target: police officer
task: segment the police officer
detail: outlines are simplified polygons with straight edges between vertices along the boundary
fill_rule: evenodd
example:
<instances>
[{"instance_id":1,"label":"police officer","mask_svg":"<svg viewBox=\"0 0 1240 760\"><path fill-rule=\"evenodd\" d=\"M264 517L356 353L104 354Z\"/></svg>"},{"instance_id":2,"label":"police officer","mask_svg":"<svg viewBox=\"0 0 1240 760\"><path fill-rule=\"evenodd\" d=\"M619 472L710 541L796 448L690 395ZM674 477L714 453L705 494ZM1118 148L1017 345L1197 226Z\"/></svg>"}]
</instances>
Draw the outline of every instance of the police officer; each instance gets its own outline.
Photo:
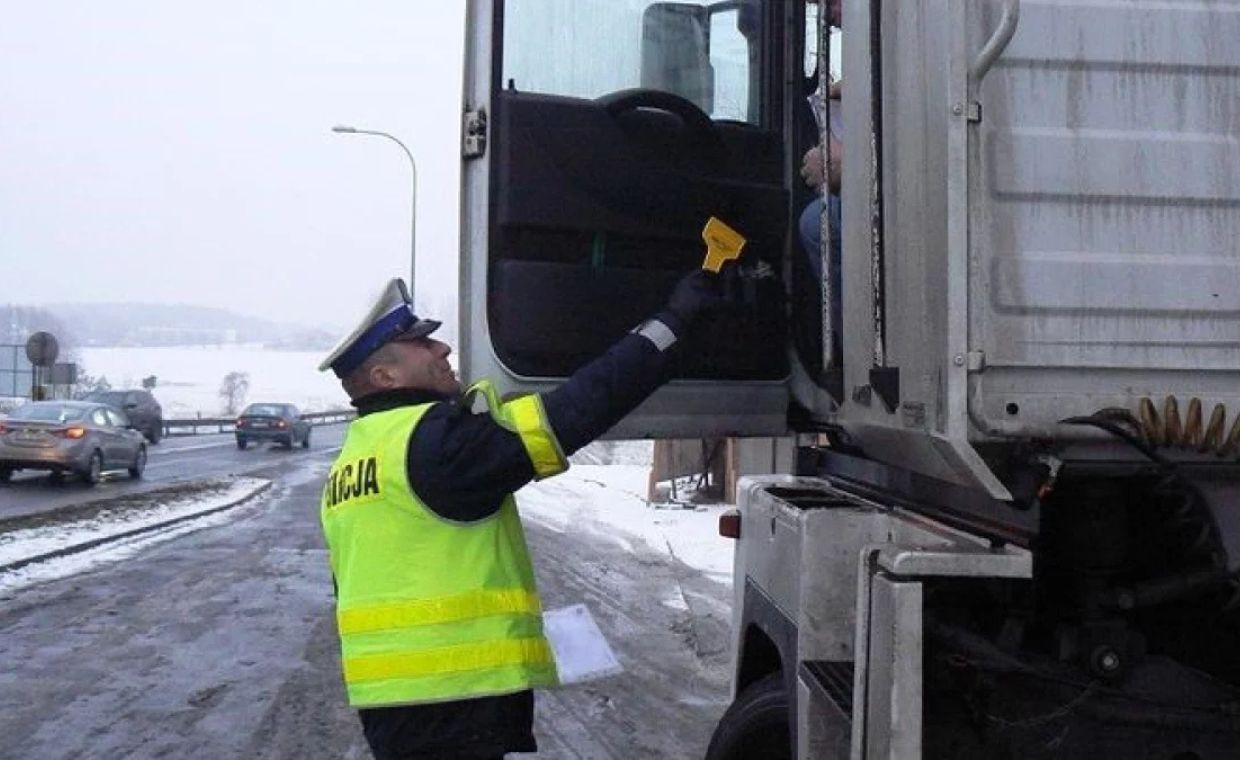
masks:
<instances>
[{"instance_id":1,"label":"police officer","mask_svg":"<svg viewBox=\"0 0 1240 760\"><path fill-rule=\"evenodd\" d=\"M512 494L524 484L565 471L567 456L604 433L664 382L677 341L697 316L721 303L720 276L700 269L680 280L664 310L635 329L553 391L502 402L486 380L464 392L448 360L451 348L431 336L441 323L416 316L404 282L392 279L362 323L319 366L336 372L358 412L323 492L321 513L337 594L337 617L348 703L359 710L365 736L376 758L496 758L507 752L534 752L532 688L554 686L557 681L554 659L542 631L541 608L529 554ZM485 399L486 411L473 412L475 397Z\"/></svg>"}]
</instances>

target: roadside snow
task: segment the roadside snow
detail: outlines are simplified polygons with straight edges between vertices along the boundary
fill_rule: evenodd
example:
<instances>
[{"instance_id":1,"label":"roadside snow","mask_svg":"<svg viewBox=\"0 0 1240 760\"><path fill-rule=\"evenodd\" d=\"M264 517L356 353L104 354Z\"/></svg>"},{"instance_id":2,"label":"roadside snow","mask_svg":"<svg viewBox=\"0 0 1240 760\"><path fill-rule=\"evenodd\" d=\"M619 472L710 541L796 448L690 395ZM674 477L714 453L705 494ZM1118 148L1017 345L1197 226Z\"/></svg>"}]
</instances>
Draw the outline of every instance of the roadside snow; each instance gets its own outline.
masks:
<instances>
[{"instance_id":1,"label":"roadside snow","mask_svg":"<svg viewBox=\"0 0 1240 760\"><path fill-rule=\"evenodd\" d=\"M569 527L607 538L630 552L637 541L660 553L664 553L720 583L731 585L734 542L718 534L718 516L732 505L724 504L693 505L689 508L657 508L646 503L652 446L651 442L600 442L587 447L573 456L571 468L565 473L525 487L515 495L522 515L558 532L567 532ZM605 461L618 461L626 464L599 464Z\"/></svg>"},{"instance_id":2,"label":"roadside snow","mask_svg":"<svg viewBox=\"0 0 1240 760\"><path fill-rule=\"evenodd\" d=\"M239 477L222 481L219 488L207 493L153 502L150 506L110 512L105 510L94 516L66 523L58 523L0 533L0 567L169 521L222 508L242 501L269 486L271 481L259 478ZM0 572L0 593L28 585L77 573L101 562L121 559L148 545L230 519L226 512L217 512L198 520L188 520L165 529L103 544L99 547L26 565L8 572Z\"/></svg>"}]
</instances>

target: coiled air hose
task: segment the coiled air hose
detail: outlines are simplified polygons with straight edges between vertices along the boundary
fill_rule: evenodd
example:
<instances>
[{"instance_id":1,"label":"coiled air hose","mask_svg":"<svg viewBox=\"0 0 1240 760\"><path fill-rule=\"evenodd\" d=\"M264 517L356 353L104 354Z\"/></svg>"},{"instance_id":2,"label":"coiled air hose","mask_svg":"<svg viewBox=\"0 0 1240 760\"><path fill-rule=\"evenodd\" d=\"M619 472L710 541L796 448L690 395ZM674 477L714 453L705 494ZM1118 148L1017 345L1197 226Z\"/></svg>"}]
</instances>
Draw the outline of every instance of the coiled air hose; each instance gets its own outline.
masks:
<instances>
[{"instance_id":1,"label":"coiled air hose","mask_svg":"<svg viewBox=\"0 0 1240 760\"><path fill-rule=\"evenodd\" d=\"M1240 415L1236 419L1225 437L1222 432L1225 426L1226 410L1222 404L1215 404L1208 424L1203 426L1202 405L1198 397L1190 399L1185 419L1181 422L1178 399L1169 395L1164 402L1161 416L1150 398L1141 398L1137 417L1125 408L1103 408L1093 415L1060 420L1063 424L1086 425L1106 431L1128 443L1158 465L1163 477L1153 491L1167 496L1178 490L1178 495L1168 528L1185 541L1184 550L1201 559L1210 570L1201 577L1211 576L1229 586L1230 597L1222 606L1228 612L1240 609L1240 572L1226 572L1227 559L1217 524L1200 489L1188 478L1179 473L1177 464L1158 453L1158 447L1173 447L1213 453L1221 457L1236 457L1240 452Z\"/></svg>"},{"instance_id":2,"label":"coiled air hose","mask_svg":"<svg viewBox=\"0 0 1240 760\"><path fill-rule=\"evenodd\" d=\"M1168 395L1164 400L1161 415L1152 399L1145 397L1140 400L1137 417L1138 429L1145 441L1152 446L1162 446L1196 450L1203 453L1212 452L1221 457L1236 457L1240 452L1240 415L1236 416L1228 432L1224 435L1227 414L1224 404L1215 404L1208 421L1203 424L1202 402L1196 396L1190 399L1182 421L1180 415L1178 398Z\"/></svg>"}]
</instances>

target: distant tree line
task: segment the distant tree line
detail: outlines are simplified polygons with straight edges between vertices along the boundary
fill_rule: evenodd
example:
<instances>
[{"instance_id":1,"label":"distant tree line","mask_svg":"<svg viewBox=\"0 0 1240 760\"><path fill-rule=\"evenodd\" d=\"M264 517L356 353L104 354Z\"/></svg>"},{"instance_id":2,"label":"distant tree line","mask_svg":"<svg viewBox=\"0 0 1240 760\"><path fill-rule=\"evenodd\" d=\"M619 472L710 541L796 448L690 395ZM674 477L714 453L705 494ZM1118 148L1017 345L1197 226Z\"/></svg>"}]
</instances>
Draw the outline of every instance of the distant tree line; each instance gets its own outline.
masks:
<instances>
[{"instance_id":1,"label":"distant tree line","mask_svg":"<svg viewBox=\"0 0 1240 760\"><path fill-rule=\"evenodd\" d=\"M11 345L23 345L33 332L44 331L51 333L56 337L61 349L61 356L59 360L63 361L67 351L72 351L77 345L76 335L58 315L43 307L11 304L0 305L0 343Z\"/></svg>"},{"instance_id":2,"label":"distant tree line","mask_svg":"<svg viewBox=\"0 0 1240 760\"><path fill-rule=\"evenodd\" d=\"M319 350L333 346L335 336L320 328L278 323L217 308L183 305L145 304L50 304L41 308L63 325L72 325L76 333L76 344L83 346L144 346L219 345L235 343L260 343L273 348Z\"/></svg>"}]
</instances>

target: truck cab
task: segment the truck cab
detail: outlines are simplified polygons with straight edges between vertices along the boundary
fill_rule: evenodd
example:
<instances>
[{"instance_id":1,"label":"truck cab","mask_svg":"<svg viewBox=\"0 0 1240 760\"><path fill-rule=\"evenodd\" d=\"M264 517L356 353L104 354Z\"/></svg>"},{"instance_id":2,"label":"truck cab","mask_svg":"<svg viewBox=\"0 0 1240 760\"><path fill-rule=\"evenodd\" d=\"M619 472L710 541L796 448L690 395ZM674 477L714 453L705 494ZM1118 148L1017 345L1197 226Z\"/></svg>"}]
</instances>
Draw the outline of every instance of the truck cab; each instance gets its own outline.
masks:
<instances>
[{"instance_id":1,"label":"truck cab","mask_svg":"<svg viewBox=\"0 0 1240 760\"><path fill-rule=\"evenodd\" d=\"M678 278L702 264L702 228L709 216L719 217L747 237L743 263L755 276L747 281L746 307L697 330L673 380L613 431L617 437L783 434L787 428L788 381L795 359L789 352L785 266L792 243L791 220L812 194L795 179L800 157L790 146L795 109L806 106L801 73L795 88L782 80L785 28L804 4L729 2L715 4L482 2L469 4L459 310L462 345L457 352L465 375L493 377L509 390L541 391L573 371L660 308Z\"/></svg>"},{"instance_id":2,"label":"truck cab","mask_svg":"<svg viewBox=\"0 0 1240 760\"><path fill-rule=\"evenodd\" d=\"M743 482L735 578L735 700L708 757L1228 757L1240 743L1240 656L1230 644L1240 635L1240 319L1240 98L1240 5L1233 1L843 0L842 253L802 250L796 222L816 194L800 180L801 154L825 137L806 101L821 85L830 42L819 20L831 3L776 0L665 2L638 0L469 0L462 123L462 234L453 293L462 375L491 378L504 392L545 392L659 308L680 275L701 264L703 223L717 216L745 236L743 305L690 334L674 379L611 431L615 438L800 435L795 471Z\"/></svg>"}]
</instances>

